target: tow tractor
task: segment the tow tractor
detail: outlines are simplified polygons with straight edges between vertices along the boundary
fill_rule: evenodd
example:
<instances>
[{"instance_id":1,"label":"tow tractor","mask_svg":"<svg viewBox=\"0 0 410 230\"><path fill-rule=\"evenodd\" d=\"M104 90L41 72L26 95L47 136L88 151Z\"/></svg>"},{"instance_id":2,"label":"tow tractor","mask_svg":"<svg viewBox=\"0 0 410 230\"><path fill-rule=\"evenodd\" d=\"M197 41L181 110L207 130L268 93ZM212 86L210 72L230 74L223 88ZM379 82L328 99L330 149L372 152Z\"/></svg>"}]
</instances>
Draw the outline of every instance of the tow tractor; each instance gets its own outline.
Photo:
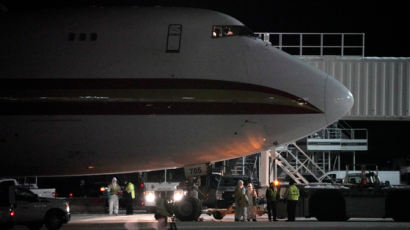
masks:
<instances>
[{"instance_id":1,"label":"tow tractor","mask_svg":"<svg viewBox=\"0 0 410 230\"><path fill-rule=\"evenodd\" d=\"M202 204L197 195L199 191L197 188L193 179L208 173L209 164L202 164L200 165L188 166L184 168L163 170L144 173L143 177L144 181L144 204L148 212L155 212L156 199L160 196L168 201L170 208L170 212L175 215L175 217L182 221L190 221L198 219L202 212Z\"/></svg>"},{"instance_id":2,"label":"tow tractor","mask_svg":"<svg viewBox=\"0 0 410 230\"><path fill-rule=\"evenodd\" d=\"M341 184L323 183L311 183L308 185L297 185L300 191L300 198L297 207L296 216L303 217L315 217L320 221L344 221L354 217L359 218L392 218L396 221L410 221L410 186L398 185L392 185L380 182L377 172L363 169L360 174L346 172L346 176ZM286 203L279 201L277 207L278 216L286 217ZM284 194L288 186L288 183L283 183L277 188L282 199L284 198Z\"/></svg>"},{"instance_id":3,"label":"tow tractor","mask_svg":"<svg viewBox=\"0 0 410 230\"><path fill-rule=\"evenodd\" d=\"M183 169L168 169L166 170L162 170L147 172L143 173L144 195L144 206L148 212L155 212L156 207L156 199L160 196L170 201L174 202L179 201L183 198L186 193L182 190L178 188L178 184L185 179Z\"/></svg>"}]
</instances>

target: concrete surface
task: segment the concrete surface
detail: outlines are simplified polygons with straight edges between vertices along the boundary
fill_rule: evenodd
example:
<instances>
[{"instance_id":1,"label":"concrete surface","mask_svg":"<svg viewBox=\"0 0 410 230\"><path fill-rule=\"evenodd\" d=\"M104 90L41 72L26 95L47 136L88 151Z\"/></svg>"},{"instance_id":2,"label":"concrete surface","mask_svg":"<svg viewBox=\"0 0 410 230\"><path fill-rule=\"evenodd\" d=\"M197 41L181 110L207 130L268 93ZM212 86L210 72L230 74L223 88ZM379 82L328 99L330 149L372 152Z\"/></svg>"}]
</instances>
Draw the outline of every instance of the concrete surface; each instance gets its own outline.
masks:
<instances>
[{"instance_id":1,"label":"concrete surface","mask_svg":"<svg viewBox=\"0 0 410 230\"><path fill-rule=\"evenodd\" d=\"M410 223L401 223L393 222L392 219L360 219L356 218L345 222L320 222L315 219L297 218L296 222L287 222L283 219L276 222L268 222L266 215L259 217L257 222L233 222L233 215L228 215L222 220L215 220L211 217L206 215L202 215L203 222L176 222L177 228L186 230L191 229L227 229L231 230L235 229L307 229L311 230L322 229L378 229L410 229ZM94 215L80 214L74 214L70 222L62 227L61 230L99 229L100 230L114 230L118 229L125 230L150 230L157 229L157 223L154 218L153 214L137 214L129 216L122 215L116 216L111 216L98 214ZM26 229L24 226L17 226L12 228L18 230ZM44 226L42 229L46 229Z\"/></svg>"}]
</instances>

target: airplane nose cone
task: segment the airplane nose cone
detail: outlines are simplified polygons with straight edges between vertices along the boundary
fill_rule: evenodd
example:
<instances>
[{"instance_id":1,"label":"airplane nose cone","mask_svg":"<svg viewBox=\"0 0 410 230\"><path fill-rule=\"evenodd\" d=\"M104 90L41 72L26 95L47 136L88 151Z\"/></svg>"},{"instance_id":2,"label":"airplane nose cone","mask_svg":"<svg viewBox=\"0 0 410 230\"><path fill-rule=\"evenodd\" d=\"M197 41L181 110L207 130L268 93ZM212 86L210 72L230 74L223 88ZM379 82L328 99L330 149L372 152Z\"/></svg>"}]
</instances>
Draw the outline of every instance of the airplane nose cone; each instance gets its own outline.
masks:
<instances>
[{"instance_id":1,"label":"airplane nose cone","mask_svg":"<svg viewBox=\"0 0 410 230\"><path fill-rule=\"evenodd\" d=\"M349 112L353 106L354 100L352 93L342 84L338 81L332 77L328 76L326 81L325 104L326 105L325 109L325 113L327 124L331 124L341 118Z\"/></svg>"}]
</instances>

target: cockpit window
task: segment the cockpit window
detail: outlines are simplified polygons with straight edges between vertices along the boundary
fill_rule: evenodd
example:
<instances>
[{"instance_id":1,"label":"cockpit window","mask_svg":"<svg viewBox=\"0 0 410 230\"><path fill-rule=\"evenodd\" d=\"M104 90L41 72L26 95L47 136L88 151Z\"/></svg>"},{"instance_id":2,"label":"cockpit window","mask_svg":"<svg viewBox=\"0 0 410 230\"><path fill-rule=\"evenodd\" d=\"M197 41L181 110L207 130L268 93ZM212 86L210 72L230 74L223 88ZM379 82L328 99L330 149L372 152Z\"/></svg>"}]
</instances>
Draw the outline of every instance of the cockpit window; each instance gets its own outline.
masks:
<instances>
[{"instance_id":1,"label":"cockpit window","mask_svg":"<svg viewBox=\"0 0 410 230\"><path fill-rule=\"evenodd\" d=\"M212 28L212 38L217 38L233 36L254 36L254 34L250 29L245 26L231 25L214 25Z\"/></svg>"}]
</instances>

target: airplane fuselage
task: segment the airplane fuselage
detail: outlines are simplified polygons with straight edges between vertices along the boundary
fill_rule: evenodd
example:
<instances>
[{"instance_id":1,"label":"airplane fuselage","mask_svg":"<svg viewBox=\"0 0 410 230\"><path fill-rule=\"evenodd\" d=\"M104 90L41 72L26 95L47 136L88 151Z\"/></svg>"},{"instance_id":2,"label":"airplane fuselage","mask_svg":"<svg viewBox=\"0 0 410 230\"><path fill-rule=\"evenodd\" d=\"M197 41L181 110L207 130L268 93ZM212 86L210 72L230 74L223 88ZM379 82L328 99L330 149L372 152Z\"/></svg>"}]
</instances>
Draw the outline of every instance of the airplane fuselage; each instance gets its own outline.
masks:
<instances>
[{"instance_id":1,"label":"airplane fuselage","mask_svg":"<svg viewBox=\"0 0 410 230\"><path fill-rule=\"evenodd\" d=\"M75 175L138 171L177 167L193 164L223 160L259 152L275 144L285 143L307 135L330 124L345 114L352 107L353 99L349 91L336 81L325 74L268 45L247 33L247 28L237 20L221 13L204 10L181 8L157 8L97 9L73 10L15 15L4 14L0 23L4 31L0 36L0 89L0 128L1 175ZM239 29L237 34L229 35L219 29Z\"/></svg>"}]
</instances>

